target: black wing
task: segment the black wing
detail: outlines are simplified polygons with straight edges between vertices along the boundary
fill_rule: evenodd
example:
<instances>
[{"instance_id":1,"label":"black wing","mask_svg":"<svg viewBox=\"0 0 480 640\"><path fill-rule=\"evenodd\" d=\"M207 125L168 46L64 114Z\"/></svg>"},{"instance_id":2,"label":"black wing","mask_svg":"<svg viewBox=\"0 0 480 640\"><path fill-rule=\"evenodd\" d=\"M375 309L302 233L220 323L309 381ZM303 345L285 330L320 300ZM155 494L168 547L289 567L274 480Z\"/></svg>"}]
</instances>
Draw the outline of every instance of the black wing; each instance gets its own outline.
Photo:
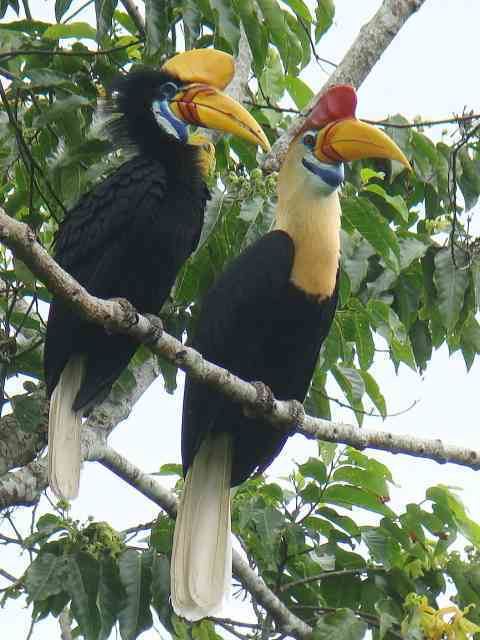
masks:
<instances>
[{"instance_id":1,"label":"black wing","mask_svg":"<svg viewBox=\"0 0 480 640\"><path fill-rule=\"evenodd\" d=\"M207 358L249 381L259 380L267 384L278 398L304 400L320 349L332 322L336 304L336 292L331 299L319 303L308 297L289 282L294 256L293 242L287 234L281 231L274 231L263 237L233 262L206 296L201 312L193 346ZM239 484L256 470L261 471L268 466L284 445L288 435L280 432L262 420L245 417L242 409L211 388L187 377L184 397L182 435L182 454L185 473L207 432L230 431L234 436L234 453L231 485Z\"/></svg>"},{"instance_id":2,"label":"black wing","mask_svg":"<svg viewBox=\"0 0 480 640\"><path fill-rule=\"evenodd\" d=\"M124 164L114 173L82 198L62 223L56 239L56 260L92 294L103 298L124 297L143 313L158 313L169 293L177 273L184 261L196 247L203 222L203 213L207 195L205 187L200 182L181 183L160 163L148 158L137 156ZM45 373L48 392L52 392L67 361L73 353L84 353L87 360L85 379L74 406L80 408L96 397L100 398L107 394L112 384L126 366L138 345L127 336L107 335L103 329L83 321L64 304L54 299L50 309L45 348Z\"/></svg>"}]
</instances>

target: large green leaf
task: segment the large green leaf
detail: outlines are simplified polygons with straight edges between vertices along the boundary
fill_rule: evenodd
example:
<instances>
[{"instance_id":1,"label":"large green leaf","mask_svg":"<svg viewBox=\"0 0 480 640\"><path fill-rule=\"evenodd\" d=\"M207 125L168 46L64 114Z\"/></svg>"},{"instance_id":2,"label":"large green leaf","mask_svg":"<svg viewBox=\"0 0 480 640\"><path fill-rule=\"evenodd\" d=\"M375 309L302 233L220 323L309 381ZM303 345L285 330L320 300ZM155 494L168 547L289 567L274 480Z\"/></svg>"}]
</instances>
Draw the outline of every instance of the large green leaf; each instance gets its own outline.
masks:
<instances>
[{"instance_id":1,"label":"large green leaf","mask_svg":"<svg viewBox=\"0 0 480 640\"><path fill-rule=\"evenodd\" d=\"M359 231L362 236L374 247L383 259L388 267L395 272L399 272L400 249L397 237L390 227L388 223L381 215L376 207L369 201L365 198L360 197L358 198L346 198L342 199L342 214L346 221Z\"/></svg>"},{"instance_id":2,"label":"large green leaf","mask_svg":"<svg viewBox=\"0 0 480 640\"><path fill-rule=\"evenodd\" d=\"M455 265L452 256L451 248L447 247L439 250L435 256L435 265L434 280L438 295L438 308L440 313L440 317L445 328L450 331L454 328L458 320L463 303L469 280L469 276L466 266L467 262L465 254L459 250L455 251Z\"/></svg>"},{"instance_id":3,"label":"large green leaf","mask_svg":"<svg viewBox=\"0 0 480 640\"><path fill-rule=\"evenodd\" d=\"M66 587L72 600L71 603L71 610L74 617L78 622L85 640L97 640L101 625L100 621L100 617L97 606L97 601L99 574L99 568L98 561L88 553L81 552L68 557L68 578L66 582Z\"/></svg>"},{"instance_id":4,"label":"large green leaf","mask_svg":"<svg viewBox=\"0 0 480 640\"><path fill-rule=\"evenodd\" d=\"M95 9L97 24L97 39L100 43L111 29L112 25L113 14L119 0L95 0Z\"/></svg>"},{"instance_id":5,"label":"large green leaf","mask_svg":"<svg viewBox=\"0 0 480 640\"><path fill-rule=\"evenodd\" d=\"M151 572L145 560L145 555L134 550L128 549L120 556L119 563L120 579L125 592L125 598L118 616L120 625L120 632L122 640L134 640L143 631L151 627L152 623L152 618L150 610L150 594Z\"/></svg>"},{"instance_id":6,"label":"large green leaf","mask_svg":"<svg viewBox=\"0 0 480 640\"><path fill-rule=\"evenodd\" d=\"M55 40L66 38L91 39L95 41L97 34L96 30L89 24L85 22L75 22L67 24L60 24L52 25L44 31L43 35L44 39Z\"/></svg>"},{"instance_id":7,"label":"large green leaf","mask_svg":"<svg viewBox=\"0 0 480 640\"><path fill-rule=\"evenodd\" d=\"M58 557L50 553L43 553L38 555L28 568L25 575L24 582L30 601L44 600L53 595L58 594L65 589L65 582L69 567L68 559L62 557Z\"/></svg>"},{"instance_id":8,"label":"large green leaf","mask_svg":"<svg viewBox=\"0 0 480 640\"><path fill-rule=\"evenodd\" d=\"M294 71L300 63L302 59L302 48L294 34L289 27L285 14L276 0L256 0L259 6L269 30L272 42L277 47L287 72Z\"/></svg>"},{"instance_id":9,"label":"large green leaf","mask_svg":"<svg viewBox=\"0 0 480 640\"><path fill-rule=\"evenodd\" d=\"M231 0L210 0L210 4L215 16L215 20L217 28L217 35L224 39L230 46L233 53L238 53L238 44L240 36L240 30L237 17L230 1Z\"/></svg>"},{"instance_id":10,"label":"large green leaf","mask_svg":"<svg viewBox=\"0 0 480 640\"><path fill-rule=\"evenodd\" d=\"M252 0L234 0L234 6L242 22L253 57L253 67L257 77L261 75L262 71L266 69L266 59L268 47L268 34L259 11L258 5Z\"/></svg>"},{"instance_id":11,"label":"large green leaf","mask_svg":"<svg viewBox=\"0 0 480 640\"><path fill-rule=\"evenodd\" d=\"M288 75L284 77L285 86L291 97L294 101L298 109L302 110L310 103L314 96L314 93L306 83L298 77Z\"/></svg>"},{"instance_id":12,"label":"large green leaf","mask_svg":"<svg viewBox=\"0 0 480 640\"><path fill-rule=\"evenodd\" d=\"M107 640L118 617L122 601L125 596L123 588L120 579L118 566L114 560L109 557L101 558L99 570L99 578L97 604L101 623L98 640Z\"/></svg>"},{"instance_id":13,"label":"large green leaf","mask_svg":"<svg viewBox=\"0 0 480 640\"><path fill-rule=\"evenodd\" d=\"M360 488L356 486L343 484L333 484L328 486L323 495L323 502L332 504L336 504L347 507L358 507L387 516L394 517L394 512L386 505L382 501L380 497Z\"/></svg>"},{"instance_id":14,"label":"large green leaf","mask_svg":"<svg viewBox=\"0 0 480 640\"><path fill-rule=\"evenodd\" d=\"M55 0L55 17L58 23L59 22L60 22L65 13L68 11L73 1L74 0Z\"/></svg>"},{"instance_id":15,"label":"large green leaf","mask_svg":"<svg viewBox=\"0 0 480 640\"><path fill-rule=\"evenodd\" d=\"M359 618L349 609L339 609L333 613L328 613L321 616L316 620L313 632L311 635L312 640L362 640L367 630L367 626L366 622Z\"/></svg>"},{"instance_id":16,"label":"large green leaf","mask_svg":"<svg viewBox=\"0 0 480 640\"><path fill-rule=\"evenodd\" d=\"M454 519L460 531L477 549L480 548L480 525L470 518L465 507L458 496L451 491L448 487L442 485L438 485L427 490L426 497L436 503L443 507L443 509L449 512Z\"/></svg>"},{"instance_id":17,"label":"large green leaf","mask_svg":"<svg viewBox=\"0 0 480 640\"><path fill-rule=\"evenodd\" d=\"M315 36L315 40L317 43L327 30L331 27L335 13L335 8L333 0L317 0L317 4L315 12L316 21Z\"/></svg>"},{"instance_id":18,"label":"large green leaf","mask_svg":"<svg viewBox=\"0 0 480 640\"><path fill-rule=\"evenodd\" d=\"M155 0L145 0L145 20L146 42L146 49L148 57L155 57L164 52L170 53L167 49L167 36L170 29L169 12L168 13L169 2L158 2Z\"/></svg>"},{"instance_id":19,"label":"large green leaf","mask_svg":"<svg viewBox=\"0 0 480 640\"><path fill-rule=\"evenodd\" d=\"M166 557L159 554L154 554L152 562L152 604L156 611L162 623L164 624L169 621L170 607L170 565Z\"/></svg>"}]
</instances>

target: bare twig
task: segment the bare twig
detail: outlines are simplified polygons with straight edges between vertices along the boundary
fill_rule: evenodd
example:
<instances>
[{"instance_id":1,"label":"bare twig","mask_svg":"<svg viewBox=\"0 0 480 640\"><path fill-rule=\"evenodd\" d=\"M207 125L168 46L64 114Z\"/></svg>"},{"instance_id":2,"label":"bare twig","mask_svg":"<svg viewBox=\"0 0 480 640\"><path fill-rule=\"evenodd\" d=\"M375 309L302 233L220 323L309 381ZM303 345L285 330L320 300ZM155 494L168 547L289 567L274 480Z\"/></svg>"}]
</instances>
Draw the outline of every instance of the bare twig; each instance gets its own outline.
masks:
<instances>
[{"instance_id":1,"label":"bare twig","mask_svg":"<svg viewBox=\"0 0 480 640\"><path fill-rule=\"evenodd\" d=\"M76 51L57 49L20 49L6 51L0 54L0 60L5 61L18 56L35 55L48 55L64 57L94 57L102 55L106 55L126 49L144 41L142 37L129 43L106 49L99 49L95 51L87 50Z\"/></svg>"}]
</instances>

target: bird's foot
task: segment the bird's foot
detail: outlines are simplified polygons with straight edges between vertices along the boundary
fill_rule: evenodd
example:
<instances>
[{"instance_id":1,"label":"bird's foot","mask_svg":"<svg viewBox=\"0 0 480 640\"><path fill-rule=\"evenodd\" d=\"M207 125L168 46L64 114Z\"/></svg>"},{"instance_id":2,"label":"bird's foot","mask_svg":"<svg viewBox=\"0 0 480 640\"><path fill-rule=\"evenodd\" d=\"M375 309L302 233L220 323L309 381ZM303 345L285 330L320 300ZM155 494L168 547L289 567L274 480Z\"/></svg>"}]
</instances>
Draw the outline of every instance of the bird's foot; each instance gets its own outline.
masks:
<instances>
[{"instance_id":1,"label":"bird's foot","mask_svg":"<svg viewBox=\"0 0 480 640\"><path fill-rule=\"evenodd\" d=\"M254 381L250 383L256 389L257 399L256 397L257 403L254 408L249 408L244 411L248 417L262 417L269 414L272 410L274 405L274 396L272 390L267 385L260 381Z\"/></svg>"},{"instance_id":2,"label":"bird's foot","mask_svg":"<svg viewBox=\"0 0 480 640\"><path fill-rule=\"evenodd\" d=\"M138 312L130 301L125 298L117 297L119 298L111 298L110 300L119 304L122 309L123 314L123 318L126 323L128 328L135 326L138 322Z\"/></svg>"},{"instance_id":3,"label":"bird's foot","mask_svg":"<svg viewBox=\"0 0 480 640\"><path fill-rule=\"evenodd\" d=\"M149 325L148 332L143 341L144 344L149 345L153 345L162 337L164 329L163 324L160 318L153 314L143 314L149 320Z\"/></svg>"}]
</instances>

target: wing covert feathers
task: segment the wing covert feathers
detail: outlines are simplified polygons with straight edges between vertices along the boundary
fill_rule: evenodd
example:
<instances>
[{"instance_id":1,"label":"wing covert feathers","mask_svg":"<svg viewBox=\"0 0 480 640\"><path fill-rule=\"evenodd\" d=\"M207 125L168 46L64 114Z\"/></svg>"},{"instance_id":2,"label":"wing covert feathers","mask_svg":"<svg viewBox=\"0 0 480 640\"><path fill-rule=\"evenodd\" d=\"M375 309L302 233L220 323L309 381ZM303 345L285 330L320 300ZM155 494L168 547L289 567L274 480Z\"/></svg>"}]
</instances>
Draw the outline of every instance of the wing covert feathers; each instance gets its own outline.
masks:
<instances>
[{"instance_id":1,"label":"wing covert feathers","mask_svg":"<svg viewBox=\"0 0 480 640\"><path fill-rule=\"evenodd\" d=\"M186 476L183 494L179 507L175 529L173 545L171 575L171 591L173 608L178 615L192 621L217 613L221 608L225 597L229 594L231 582L232 558L230 510L230 491L232 452L232 444L230 434L223 433L205 438Z\"/></svg>"},{"instance_id":2,"label":"wing covert feathers","mask_svg":"<svg viewBox=\"0 0 480 640\"><path fill-rule=\"evenodd\" d=\"M80 437L82 411L72 411L73 403L81 385L84 369L84 364L82 356L72 356L67 363L52 394L50 404L48 438L48 466L49 484L52 490L58 497L70 500L78 496L81 462Z\"/></svg>"}]
</instances>

